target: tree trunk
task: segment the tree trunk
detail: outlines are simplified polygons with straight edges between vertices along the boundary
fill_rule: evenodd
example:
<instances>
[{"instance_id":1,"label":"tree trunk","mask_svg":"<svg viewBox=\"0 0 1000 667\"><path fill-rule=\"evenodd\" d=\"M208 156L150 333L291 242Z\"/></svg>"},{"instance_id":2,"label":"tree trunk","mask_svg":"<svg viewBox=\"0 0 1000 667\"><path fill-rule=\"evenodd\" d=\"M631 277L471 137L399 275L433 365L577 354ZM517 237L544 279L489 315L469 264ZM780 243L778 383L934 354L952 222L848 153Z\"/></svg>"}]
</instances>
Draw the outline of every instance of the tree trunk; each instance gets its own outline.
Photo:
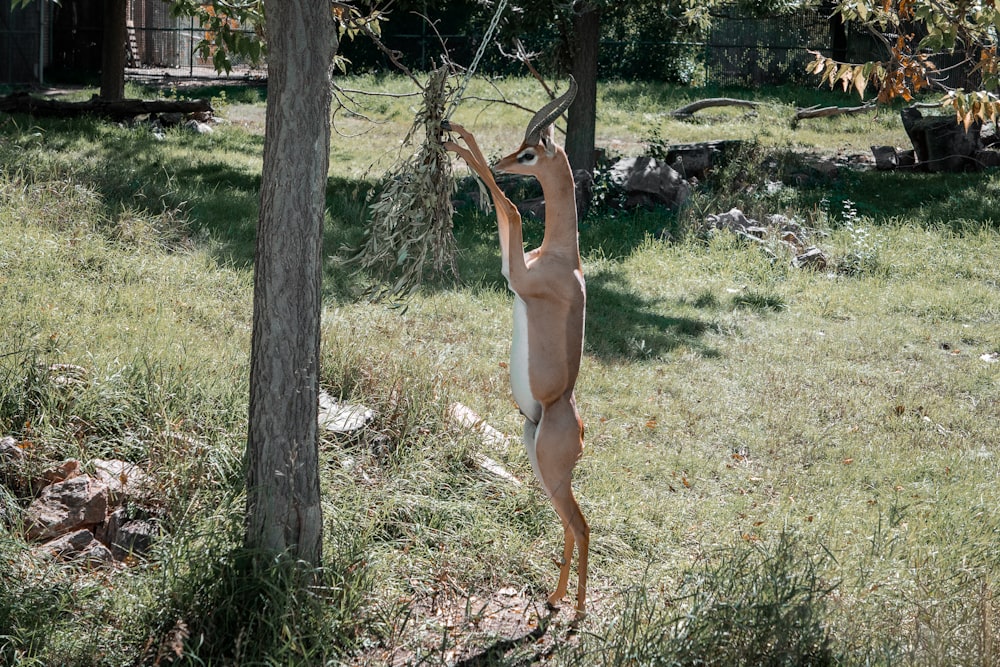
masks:
<instances>
[{"instance_id":1,"label":"tree trunk","mask_svg":"<svg viewBox=\"0 0 1000 667\"><path fill-rule=\"evenodd\" d=\"M124 96L124 85L126 54L126 27L128 0L104 0L104 6L100 97L105 100L121 100Z\"/></svg>"},{"instance_id":2,"label":"tree trunk","mask_svg":"<svg viewBox=\"0 0 1000 667\"><path fill-rule=\"evenodd\" d=\"M834 11L836 7L836 2L828 1L822 4L821 11L828 15L829 32L830 38L831 56L835 61L842 62L846 62L848 54L848 39L846 25L842 15Z\"/></svg>"},{"instance_id":3,"label":"tree trunk","mask_svg":"<svg viewBox=\"0 0 1000 667\"><path fill-rule=\"evenodd\" d=\"M589 2L579 2L574 10L570 49L572 60L571 69L579 87L575 102L569 107L565 148L572 170L582 169L591 172L595 165L595 134L596 122L598 49L600 34L600 9Z\"/></svg>"},{"instance_id":4,"label":"tree trunk","mask_svg":"<svg viewBox=\"0 0 1000 667\"><path fill-rule=\"evenodd\" d=\"M249 431L247 453L247 489L246 546L266 559L282 553L317 567L321 562L321 515L318 461L318 399L322 256L322 237L330 144L331 64L337 41L329 0L265 0L268 44L268 98L266 112L264 158L255 262L253 330L251 356Z\"/></svg>"}]
</instances>

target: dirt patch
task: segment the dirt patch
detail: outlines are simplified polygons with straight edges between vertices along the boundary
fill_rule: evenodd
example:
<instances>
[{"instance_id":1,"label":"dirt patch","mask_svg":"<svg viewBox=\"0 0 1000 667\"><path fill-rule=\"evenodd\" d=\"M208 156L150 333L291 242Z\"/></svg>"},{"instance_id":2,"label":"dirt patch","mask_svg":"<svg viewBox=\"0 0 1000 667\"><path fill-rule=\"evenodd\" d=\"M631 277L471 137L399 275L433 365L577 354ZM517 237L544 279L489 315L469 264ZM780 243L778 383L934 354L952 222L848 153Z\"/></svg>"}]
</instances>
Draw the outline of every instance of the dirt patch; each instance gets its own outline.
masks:
<instances>
[{"instance_id":1,"label":"dirt patch","mask_svg":"<svg viewBox=\"0 0 1000 667\"><path fill-rule=\"evenodd\" d=\"M515 587L504 587L484 598L475 595L447 597L439 596L413 603L406 625L391 646L380 647L356 656L349 664L355 667L430 665L445 665L453 667L475 667L501 663L530 665L546 663L560 645L576 643L578 632L588 626L588 618L574 624L575 615L569 600L558 610L549 609L543 599ZM591 617L595 614L591 604Z\"/></svg>"}]
</instances>

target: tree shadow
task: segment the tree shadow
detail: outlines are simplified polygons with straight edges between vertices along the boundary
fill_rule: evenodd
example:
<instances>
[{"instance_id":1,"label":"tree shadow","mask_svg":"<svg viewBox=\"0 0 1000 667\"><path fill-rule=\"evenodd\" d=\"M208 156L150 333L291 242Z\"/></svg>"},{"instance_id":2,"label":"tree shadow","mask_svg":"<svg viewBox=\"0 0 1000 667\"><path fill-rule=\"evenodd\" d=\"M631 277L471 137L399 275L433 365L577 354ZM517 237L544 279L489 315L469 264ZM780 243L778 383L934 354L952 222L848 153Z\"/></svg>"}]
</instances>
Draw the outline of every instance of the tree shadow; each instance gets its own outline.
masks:
<instances>
[{"instance_id":1,"label":"tree shadow","mask_svg":"<svg viewBox=\"0 0 1000 667\"><path fill-rule=\"evenodd\" d=\"M654 359L683 346L687 347L706 357L719 357L718 350L706 344L703 339L705 333L718 330L718 324L698 318L665 315L663 300L646 298L634 291L621 274L605 270L587 276L587 313L586 352L599 357L617 359Z\"/></svg>"},{"instance_id":2,"label":"tree shadow","mask_svg":"<svg viewBox=\"0 0 1000 667\"><path fill-rule=\"evenodd\" d=\"M530 631L518 637L505 638L499 639L479 652L455 663L452 667L490 667L503 664L508 664L506 659L511 651L525 646L529 646L537 643L546 635L553 619L557 614L559 610L550 610L547 615L539 618L538 625ZM534 664L537 658L541 658L544 652L538 652L534 657L527 661L527 664Z\"/></svg>"},{"instance_id":3,"label":"tree shadow","mask_svg":"<svg viewBox=\"0 0 1000 667\"><path fill-rule=\"evenodd\" d=\"M923 173L900 171L881 171L851 172L822 189L804 189L798 194L804 208L827 206L833 219L842 219L846 202L858 214L879 222L903 219L928 227L942 227L959 234L982 225L995 229L1000 228L1000 173L995 168L980 171L959 173Z\"/></svg>"}]
</instances>

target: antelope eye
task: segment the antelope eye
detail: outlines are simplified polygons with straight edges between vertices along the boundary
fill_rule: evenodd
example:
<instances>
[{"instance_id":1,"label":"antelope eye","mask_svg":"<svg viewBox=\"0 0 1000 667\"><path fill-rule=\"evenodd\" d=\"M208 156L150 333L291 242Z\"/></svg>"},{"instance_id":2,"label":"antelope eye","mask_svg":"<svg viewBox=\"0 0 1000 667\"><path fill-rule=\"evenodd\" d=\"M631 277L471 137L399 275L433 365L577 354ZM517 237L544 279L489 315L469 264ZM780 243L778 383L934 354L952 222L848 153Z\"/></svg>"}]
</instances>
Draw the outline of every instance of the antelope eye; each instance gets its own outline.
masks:
<instances>
[{"instance_id":1,"label":"antelope eye","mask_svg":"<svg viewBox=\"0 0 1000 667\"><path fill-rule=\"evenodd\" d=\"M526 149L517 155L517 159L519 163L524 164L535 164L537 157L533 149Z\"/></svg>"}]
</instances>

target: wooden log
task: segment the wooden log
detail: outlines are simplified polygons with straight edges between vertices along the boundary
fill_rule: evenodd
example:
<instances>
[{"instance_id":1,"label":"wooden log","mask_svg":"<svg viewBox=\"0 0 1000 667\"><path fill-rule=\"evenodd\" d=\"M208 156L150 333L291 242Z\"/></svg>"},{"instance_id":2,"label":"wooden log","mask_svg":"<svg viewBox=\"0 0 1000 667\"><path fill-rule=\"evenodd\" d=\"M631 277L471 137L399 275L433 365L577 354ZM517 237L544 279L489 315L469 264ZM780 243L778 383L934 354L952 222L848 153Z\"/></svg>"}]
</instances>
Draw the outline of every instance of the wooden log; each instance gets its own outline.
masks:
<instances>
[{"instance_id":1,"label":"wooden log","mask_svg":"<svg viewBox=\"0 0 1000 667\"><path fill-rule=\"evenodd\" d=\"M754 108L760 105L760 102L748 100L729 98L706 98L690 103L671 112L671 116L683 118L689 117L699 110L712 107L735 106Z\"/></svg>"},{"instance_id":2,"label":"wooden log","mask_svg":"<svg viewBox=\"0 0 1000 667\"><path fill-rule=\"evenodd\" d=\"M185 100L148 100L134 99L106 100L96 97L80 102L71 102L35 97L23 92L0 98L0 112L13 113L25 113L38 117L42 116L55 117L73 117L81 115L95 115L115 119L123 119L151 113L192 113L213 111L210 101L205 99Z\"/></svg>"},{"instance_id":3,"label":"wooden log","mask_svg":"<svg viewBox=\"0 0 1000 667\"><path fill-rule=\"evenodd\" d=\"M835 106L821 107L815 106L806 108L798 109L794 117L795 120L809 119L813 118L828 117L839 115L847 115L865 112L875 108L875 104L871 103L852 107L839 107Z\"/></svg>"}]
</instances>

